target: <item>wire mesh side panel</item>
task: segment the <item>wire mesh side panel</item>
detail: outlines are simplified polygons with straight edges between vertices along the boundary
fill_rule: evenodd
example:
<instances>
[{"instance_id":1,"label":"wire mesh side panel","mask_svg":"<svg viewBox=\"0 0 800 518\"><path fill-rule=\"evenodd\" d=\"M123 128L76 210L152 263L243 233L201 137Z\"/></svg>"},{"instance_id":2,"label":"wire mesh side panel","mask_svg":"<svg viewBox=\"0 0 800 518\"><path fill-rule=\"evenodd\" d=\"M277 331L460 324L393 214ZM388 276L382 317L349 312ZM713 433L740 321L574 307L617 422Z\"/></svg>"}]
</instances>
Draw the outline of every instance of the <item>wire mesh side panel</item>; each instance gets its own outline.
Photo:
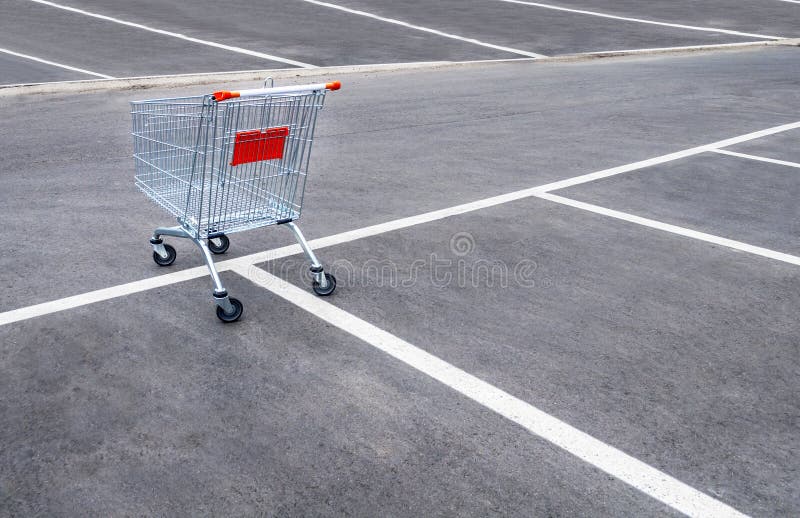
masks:
<instances>
[{"instance_id":1,"label":"wire mesh side panel","mask_svg":"<svg viewBox=\"0 0 800 518\"><path fill-rule=\"evenodd\" d=\"M133 145L136 168L135 180L136 186L155 202L179 219L185 218L187 201L191 197L195 170L202 169L206 156L208 124L213 119L208 114L214 107L204 104L204 97L188 97L186 98L135 102L131 103Z\"/></svg>"},{"instance_id":2,"label":"wire mesh side panel","mask_svg":"<svg viewBox=\"0 0 800 518\"><path fill-rule=\"evenodd\" d=\"M217 103L201 97L134 102L132 108L136 184L148 196L176 217L183 226L197 237L234 232L299 218L317 114L324 103L325 90L266 97L251 97Z\"/></svg>"},{"instance_id":3,"label":"wire mesh side panel","mask_svg":"<svg viewBox=\"0 0 800 518\"><path fill-rule=\"evenodd\" d=\"M299 218L317 114L323 103L325 91L260 98L247 98L219 103L210 146L213 152L207 165L208 175L203 196L193 198L187 212L193 219L188 223L199 228L201 235L212 235L216 233L229 233Z\"/></svg>"}]
</instances>

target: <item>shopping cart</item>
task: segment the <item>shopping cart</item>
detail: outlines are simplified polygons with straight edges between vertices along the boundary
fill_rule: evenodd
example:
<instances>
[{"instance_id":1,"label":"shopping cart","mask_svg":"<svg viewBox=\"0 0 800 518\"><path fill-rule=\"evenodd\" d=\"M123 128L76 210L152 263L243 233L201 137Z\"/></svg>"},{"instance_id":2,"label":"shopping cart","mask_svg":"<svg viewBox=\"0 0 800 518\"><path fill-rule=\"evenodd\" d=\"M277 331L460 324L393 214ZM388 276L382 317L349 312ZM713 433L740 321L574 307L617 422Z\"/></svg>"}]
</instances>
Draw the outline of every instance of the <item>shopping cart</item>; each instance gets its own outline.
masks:
<instances>
[{"instance_id":1,"label":"shopping cart","mask_svg":"<svg viewBox=\"0 0 800 518\"><path fill-rule=\"evenodd\" d=\"M221 91L209 95L131 102L137 187L156 203L177 218L178 226L156 228L151 239L154 261L161 266L170 266L176 260L176 250L161 238L165 236L190 239L199 247L207 264L214 287L213 294L217 315L224 323L239 320L243 310L242 302L228 295L215 267L212 254L225 254L230 244L228 234L273 224L284 225L291 230L311 263L314 292L322 296L331 294L337 285L333 275L326 273L294 221L300 217L306 177L317 114L322 107L327 90L339 90L340 82L268 88L235 92Z\"/></svg>"}]
</instances>

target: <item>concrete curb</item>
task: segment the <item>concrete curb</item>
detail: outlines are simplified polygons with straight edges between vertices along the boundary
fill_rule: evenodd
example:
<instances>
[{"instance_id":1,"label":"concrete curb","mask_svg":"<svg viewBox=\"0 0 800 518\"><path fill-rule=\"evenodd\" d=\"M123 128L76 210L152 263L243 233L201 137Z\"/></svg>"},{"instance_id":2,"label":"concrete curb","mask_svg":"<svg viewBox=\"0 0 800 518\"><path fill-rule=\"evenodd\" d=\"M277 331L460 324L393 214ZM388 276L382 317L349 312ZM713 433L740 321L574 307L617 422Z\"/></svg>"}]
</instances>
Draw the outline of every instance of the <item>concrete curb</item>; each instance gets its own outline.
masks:
<instances>
[{"instance_id":1,"label":"concrete curb","mask_svg":"<svg viewBox=\"0 0 800 518\"><path fill-rule=\"evenodd\" d=\"M272 69L193 74L136 77L112 79L98 79L30 84L0 85L0 97L8 97L37 94L78 94L95 92L197 86L207 84L218 84L264 80L267 76L277 80L339 76L353 74L392 72L397 71L447 69L516 62L557 63L585 61L596 59L639 57L668 54L672 55L705 52L734 51L772 46L800 46L800 38L769 41L762 41L709 45L580 53L540 58L513 58L509 59L464 61L457 62L445 61L398 63L321 67L308 69L300 68Z\"/></svg>"},{"instance_id":2,"label":"concrete curb","mask_svg":"<svg viewBox=\"0 0 800 518\"><path fill-rule=\"evenodd\" d=\"M264 80L267 76L277 80L304 77L313 77L359 73L382 72L400 70L427 69L450 65L450 62L421 62L411 63L325 67L309 69L299 68L271 69L208 73L137 77L113 79L98 79L45 83L0 86L0 97L30 94L75 93L83 93L99 91L130 90L227 83Z\"/></svg>"},{"instance_id":3,"label":"concrete curb","mask_svg":"<svg viewBox=\"0 0 800 518\"><path fill-rule=\"evenodd\" d=\"M570 61L582 59L589 59L630 56L644 56L670 54L674 55L692 53L730 51L737 51L741 50L773 46L800 46L800 39L784 39L780 40L769 40L709 45L639 49L595 52L572 54L547 58L546 61Z\"/></svg>"}]
</instances>

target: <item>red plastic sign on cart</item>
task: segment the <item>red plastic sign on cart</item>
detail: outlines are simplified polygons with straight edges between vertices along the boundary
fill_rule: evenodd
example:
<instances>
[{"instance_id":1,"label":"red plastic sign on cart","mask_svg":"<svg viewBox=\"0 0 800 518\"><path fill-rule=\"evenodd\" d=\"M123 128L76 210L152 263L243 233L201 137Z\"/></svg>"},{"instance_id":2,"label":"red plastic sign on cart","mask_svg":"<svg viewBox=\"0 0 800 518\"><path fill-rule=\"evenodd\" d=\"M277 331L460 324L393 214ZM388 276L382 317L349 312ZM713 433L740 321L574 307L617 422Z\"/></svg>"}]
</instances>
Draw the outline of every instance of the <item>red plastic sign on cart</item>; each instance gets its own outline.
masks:
<instances>
[{"instance_id":1,"label":"red plastic sign on cart","mask_svg":"<svg viewBox=\"0 0 800 518\"><path fill-rule=\"evenodd\" d=\"M283 158L285 140L289 133L289 127L277 127L264 130L252 130L237 132L235 139L233 155L231 165L234 166L247 163Z\"/></svg>"}]
</instances>

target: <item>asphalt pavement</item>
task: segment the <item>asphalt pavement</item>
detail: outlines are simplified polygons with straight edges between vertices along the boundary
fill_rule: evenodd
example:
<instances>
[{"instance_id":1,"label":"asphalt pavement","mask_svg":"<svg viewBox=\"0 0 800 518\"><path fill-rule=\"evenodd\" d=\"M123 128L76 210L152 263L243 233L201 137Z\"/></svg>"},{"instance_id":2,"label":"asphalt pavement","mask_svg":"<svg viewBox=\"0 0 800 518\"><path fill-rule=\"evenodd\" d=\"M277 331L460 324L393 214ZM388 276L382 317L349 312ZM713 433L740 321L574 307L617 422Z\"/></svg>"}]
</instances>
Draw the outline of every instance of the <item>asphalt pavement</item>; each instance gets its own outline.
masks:
<instances>
[{"instance_id":1,"label":"asphalt pavement","mask_svg":"<svg viewBox=\"0 0 800 518\"><path fill-rule=\"evenodd\" d=\"M214 318L208 278L199 278L0 326L0 443L0 513L11 515L137 514L414 515L670 515L672 509L231 271L222 274L229 290L246 305L242 321L226 326ZM339 288L328 301L745 513L769 516L799 513L797 426L797 308L800 283L797 266L537 199L529 198L318 250L318 256L340 276ZM319 121L301 226L311 239L564 179L799 120L798 49L775 47L745 51L555 63L513 62L377 73L320 74L319 80L341 79L344 88L329 95ZM0 137L7 146L0 168L0 202L7 238L0 262L3 312L203 264L190 243L175 242L179 260L167 271L153 264L147 237L168 218L133 187L128 100L207 91L202 87L0 97ZM795 169L715 154L700 155L555 192L564 196L796 254ZM292 235L279 227L232 235L229 258L290 244ZM730 147L737 151L796 161L794 131ZM304 261L296 255L261 265L291 282L306 285ZM452 246L454 235L469 239L467 253ZM513 268L529 264L523 284Z\"/></svg>"},{"instance_id":2,"label":"asphalt pavement","mask_svg":"<svg viewBox=\"0 0 800 518\"><path fill-rule=\"evenodd\" d=\"M800 37L800 6L776 0L759 0L745 3L713 2L571 2L559 3L564 9L550 9L533 3L486 0L468 3L452 0L433 3L416 1L348 0L340 2L293 2L233 0L228 2L165 3L152 0L135 0L111 3L104 0L76 0L65 3L2 0L0 6L5 15L0 20L0 48L100 74L119 77L261 69L429 61L463 61L684 46L711 45ZM53 81L54 77L33 60L28 67L19 62L0 68L0 84L31 83Z\"/></svg>"}]
</instances>

